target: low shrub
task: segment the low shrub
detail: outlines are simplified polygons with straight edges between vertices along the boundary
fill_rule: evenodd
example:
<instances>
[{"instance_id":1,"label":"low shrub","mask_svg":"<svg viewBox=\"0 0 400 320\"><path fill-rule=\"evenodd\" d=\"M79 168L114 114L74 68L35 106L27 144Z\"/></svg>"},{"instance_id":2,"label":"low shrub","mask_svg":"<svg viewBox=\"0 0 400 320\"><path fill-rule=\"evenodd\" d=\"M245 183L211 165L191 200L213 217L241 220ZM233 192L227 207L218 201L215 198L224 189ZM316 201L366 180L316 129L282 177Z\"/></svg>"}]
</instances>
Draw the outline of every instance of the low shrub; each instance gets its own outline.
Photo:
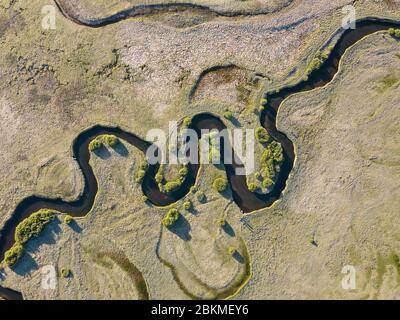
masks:
<instances>
[{"instance_id":1,"label":"low shrub","mask_svg":"<svg viewBox=\"0 0 400 320\"><path fill-rule=\"evenodd\" d=\"M225 191L228 187L228 182L226 178L216 178L213 183L213 187L219 192L221 193Z\"/></svg>"},{"instance_id":2,"label":"low shrub","mask_svg":"<svg viewBox=\"0 0 400 320\"><path fill-rule=\"evenodd\" d=\"M148 197L145 195L144 194L141 198L142 202L146 203L148 201Z\"/></svg>"},{"instance_id":3,"label":"low shrub","mask_svg":"<svg viewBox=\"0 0 400 320\"><path fill-rule=\"evenodd\" d=\"M179 189L181 185L181 181L177 180L173 180L166 183L164 187L164 192L169 193L171 193Z\"/></svg>"},{"instance_id":4,"label":"low shrub","mask_svg":"<svg viewBox=\"0 0 400 320\"><path fill-rule=\"evenodd\" d=\"M183 120L182 124L182 128L187 128L191 125L192 119L191 117L185 117Z\"/></svg>"},{"instance_id":5,"label":"low shrub","mask_svg":"<svg viewBox=\"0 0 400 320\"><path fill-rule=\"evenodd\" d=\"M146 171L142 169L139 169L136 174L136 179L134 180L138 183L141 183L143 180L146 174Z\"/></svg>"},{"instance_id":6,"label":"low shrub","mask_svg":"<svg viewBox=\"0 0 400 320\"><path fill-rule=\"evenodd\" d=\"M15 236L15 241L20 244L24 244L32 238L38 236L42 231L46 225L53 221L55 217L55 212L46 209L42 209L24 220L16 227Z\"/></svg>"},{"instance_id":7,"label":"low shrub","mask_svg":"<svg viewBox=\"0 0 400 320\"><path fill-rule=\"evenodd\" d=\"M223 113L223 117L228 120L231 120L233 117L233 115L231 111L226 111Z\"/></svg>"},{"instance_id":8,"label":"low shrub","mask_svg":"<svg viewBox=\"0 0 400 320\"><path fill-rule=\"evenodd\" d=\"M183 206L185 210L189 210L192 209L193 206L190 200L188 200L184 202L183 205Z\"/></svg>"},{"instance_id":9,"label":"low shrub","mask_svg":"<svg viewBox=\"0 0 400 320\"><path fill-rule=\"evenodd\" d=\"M179 171L180 178L181 177L183 178L186 177L189 171L188 167L187 166L183 166Z\"/></svg>"},{"instance_id":10,"label":"low shrub","mask_svg":"<svg viewBox=\"0 0 400 320\"><path fill-rule=\"evenodd\" d=\"M178 220L180 215L178 211L179 210L174 209L170 209L164 217L162 221L162 222L165 227L169 227L173 225Z\"/></svg>"},{"instance_id":11,"label":"low shrub","mask_svg":"<svg viewBox=\"0 0 400 320\"><path fill-rule=\"evenodd\" d=\"M92 152L96 151L97 150L103 146L103 143L97 138L93 140L89 143L89 151Z\"/></svg>"},{"instance_id":12,"label":"low shrub","mask_svg":"<svg viewBox=\"0 0 400 320\"><path fill-rule=\"evenodd\" d=\"M400 29L390 28L388 31L390 35L396 38L400 38Z\"/></svg>"},{"instance_id":13,"label":"low shrub","mask_svg":"<svg viewBox=\"0 0 400 320\"><path fill-rule=\"evenodd\" d=\"M112 135L104 135L100 137L103 143L111 147L112 147L116 146L119 142L119 140L116 136Z\"/></svg>"},{"instance_id":14,"label":"low shrub","mask_svg":"<svg viewBox=\"0 0 400 320\"><path fill-rule=\"evenodd\" d=\"M230 255L234 255L236 252L237 251L236 248L232 247L229 247L228 250L228 254Z\"/></svg>"},{"instance_id":15,"label":"low shrub","mask_svg":"<svg viewBox=\"0 0 400 320\"><path fill-rule=\"evenodd\" d=\"M5 253L4 262L8 267L12 267L16 265L17 263L21 258L23 254L24 250L22 245L17 243L7 251Z\"/></svg>"},{"instance_id":16,"label":"low shrub","mask_svg":"<svg viewBox=\"0 0 400 320\"><path fill-rule=\"evenodd\" d=\"M267 130L266 129L262 127L258 127L257 129L256 127L255 134L256 138L259 143L264 144L268 143L271 139L269 134Z\"/></svg>"},{"instance_id":17,"label":"low shrub","mask_svg":"<svg viewBox=\"0 0 400 320\"><path fill-rule=\"evenodd\" d=\"M69 278L72 274L71 270L68 268L63 268L62 267L61 272L62 277L67 278Z\"/></svg>"},{"instance_id":18,"label":"low shrub","mask_svg":"<svg viewBox=\"0 0 400 320\"><path fill-rule=\"evenodd\" d=\"M64 218L64 224L68 225L72 223L74 220L74 218L72 216L68 215L67 214Z\"/></svg>"},{"instance_id":19,"label":"low shrub","mask_svg":"<svg viewBox=\"0 0 400 320\"><path fill-rule=\"evenodd\" d=\"M248 191L255 192L258 188L257 184L253 183L249 183L251 184L248 184L248 188L250 190Z\"/></svg>"}]
</instances>

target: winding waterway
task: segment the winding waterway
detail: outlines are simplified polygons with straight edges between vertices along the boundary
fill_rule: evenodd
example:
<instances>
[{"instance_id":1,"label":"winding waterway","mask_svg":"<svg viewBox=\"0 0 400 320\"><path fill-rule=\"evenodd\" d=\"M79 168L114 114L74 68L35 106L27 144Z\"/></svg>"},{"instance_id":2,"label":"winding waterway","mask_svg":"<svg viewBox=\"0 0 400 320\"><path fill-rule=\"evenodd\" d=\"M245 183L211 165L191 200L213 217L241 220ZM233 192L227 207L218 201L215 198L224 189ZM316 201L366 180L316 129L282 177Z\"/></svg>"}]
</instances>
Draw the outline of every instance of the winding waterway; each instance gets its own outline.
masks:
<instances>
[{"instance_id":1,"label":"winding waterway","mask_svg":"<svg viewBox=\"0 0 400 320\"><path fill-rule=\"evenodd\" d=\"M356 28L343 31L331 53L320 69L312 72L307 81L303 81L283 89L276 93L266 95L268 103L260 117L260 124L267 129L273 139L281 143L284 151L284 161L276 183L273 190L268 194L253 193L248 190L245 176L235 175L235 169L241 165L240 163L224 164L234 200L243 212L249 212L271 206L276 200L280 198L285 187L295 159L294 145L285 134L279 131L276 126L276 116L283 100L293 94L314 89L325 85L331 81L338 70L340 60L347 49L359 40L370 34L391 28L396 28L400 26L399 22L371 19L359 21ZM76 201L68 202L58 199L51 199L34 196L28 197L19 203L11 217L6 223L0 233L0 260L4 259L4 254L14 243L15 228L22 221L33 213L43 208L52 209L78 217L85 216L92 208L98 189L98 184L92 168L89 164L91 155L88 148L89 143L99 135L111 134L145 152L152 145L133 134L116 127L106 127L97 125L81 133L73 142L73 156L78 163L84 177L84 189L81 196ZM142 191L155 206L167 206L184 197L195 183L199 168L198 164L190 164L188 174L180 189L170 194L165 194L160 191L155 179L159 165L150 166L142 183ZM208 113L203 113L194 116L190 127L196 131L199 137L202 129L216 129L221 131L226 127L219 117ZM0 296L9 299L23 298L20 294L12 290L0 287ZM128 17L117 14L112 20L108 19L106 24L115 23ZM80 23L90 27L98 27L100 23L93 20L91 25L87 21ZM64 15L73 21L79 21L79 17L72 17L63 10ZM222 147L220 156L223 160L224 152ZM226 146L231 147L228 141Z\"/></svg>"}]
</instances>

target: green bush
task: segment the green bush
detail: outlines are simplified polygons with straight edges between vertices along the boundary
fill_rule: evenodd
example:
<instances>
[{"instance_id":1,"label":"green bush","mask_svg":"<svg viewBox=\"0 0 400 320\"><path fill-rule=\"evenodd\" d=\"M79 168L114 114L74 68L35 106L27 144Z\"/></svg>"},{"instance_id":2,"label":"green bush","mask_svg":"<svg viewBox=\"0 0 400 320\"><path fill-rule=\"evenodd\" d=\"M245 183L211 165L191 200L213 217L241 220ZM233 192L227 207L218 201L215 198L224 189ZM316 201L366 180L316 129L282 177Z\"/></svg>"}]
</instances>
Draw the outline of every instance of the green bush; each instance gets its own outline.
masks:
<instances>
[{"instance_id":1,"label":"green bush","mask_svg":"<svg viewBox=\"0 0 400 320\"><path fill-rule=\"evenodd\" d=\"M62 277L67 278L71 276L72 274L71 270L68 268L63 268L62 267L61 272Z\"/></svg>"},{"instance_id":2,"label":"green bush","mask_svg":"<svg viewBox=\"0 0 400 320\"><path fill-rule=\"evenodd\" d=\"M396 38L400 38L400 29L390 28L389 30L389 34L394 37Z\"/></svg>"},{"instance_id":3,"label":"green bush","mask_svg":"<svg viewBox=\"0 0 400 320\"><path fill-rule=\"evenodd\" d=\"M269 134L267 130L266 129L262 127L258 127L257 129L256 127L255 134L256 138L259 143L264 144L268 143L270 140L271 139Z\"/></svg>"},{"instance_id":4,"label":"green bush","mask_svg":"<svg viewBox=\"0 0 400 320\"><path fill-rule=\"evenodd\" d=\"M113 147L117 145L119 141L119 140L116 136L112 135L103 135L101 138L102 142L107 145L111 147Z\"/></svg>"},{"instance_id":5,"label":"green bush","mask_svg":"<svg viewBox=\"0 0 400 320\"><path fill-rule=\"evenodd\" d=\"M183 205L183 206L185 210L189 210L192 209L193 206L190 200L188 200L184 202Z\"/></svg>"},{"instance_id":6,"label":"green bush","mask_svg":"<svg viewBox=\"0 0 400 320\"><path fill-rule=\"evenodd\" d=\"M157 173L155 176L155 180L158 184L162 182L164 178L163 174L161 173Z\"/></svg>"},{"instance_id":7,"label":"green bush","mask_svg":"<svg viewBox=\"0 0 400 320\"><path fill-rule=\"evenodd\" d=\"M42 209L24 220L16 227L15 236L15 241L20 244L24 244L32 238L37 236L41 233L45 226L51 222L55 217L55 212L46 209Z\"/></svg>"},{"instance_id":8,"label":"green bush","mask_svg":"<svg viewBox=\"0 0 400 320\"><path fill-rule=\"evenodd\" d=\"M219 192L221 193L225 191L228 187L228 182L226 178L216 178L213 183L213 187Z\"/></svg>"},{"instance_id":9,"label":"green bush","mask_svg":"<svg viewBox=\"0 0 400 320\"><path fill-rule=\"evenodd\" d=\"M236 252L237 251L236 248L232 247L229 247L228 250L228 254L230 255L234 255Z\"/></svg>"},{"instance_id":10,"label":"green bush","mask_svg":"<svg viewBox=\"0 0 400 320\"><path fill-rule=\"evenodd\" d=\"M223 113L223 117L228 120L231 120L233 117L233 115L231 111L226 111Z\"/></svg>"},{"instance_id":11,"label":"green bush","mask_svg":"<svg viewBox=\"0 0 400 320\"><path fill-rule=\"evenodd\" d=\"M179 189L181 185L181 182L178 180L174 180L166 183L164 187L164 191L167 193L171 193Z\"/></svg>"},{"instance_id":12,"label":"green bush","mask_svg":"<svg viewBox=\"0 0 400 320\"><path fill-rule=\"evenodd\" d=\"M249 183L251 184L248 184L248 188L250 190L248 191L255 192L258 188L257 184L253 183Z\"/></svg>"},{"instance_id":13,"label":"green bush","mask_svg":"<svg viewBox=\"0 0 400 320\"><path fill-rule=\"evenodd\" d=\"M100 140L96 138L97 139L92 140L89 144L89 151L91 152L95 152L93 151L97 150L103 146L103 144Z\"/></svg>"},{"instance_id":14,"label":"green bush","mask_svg":"<svg viewBox=\"0 0 400 320\"><path fill-rule=\"evenodd\" d=\"M183 120L182 124L182 128L187 128L191 125L192 119L191 117L185 117Z\"/></svg>"},{"instance_id":15,"label":"green bush","mask_svg":"<svg viewBox=\"0 0 400 320\"><path fill-rule=\"evenodd\" d=\"M136 174L136 180L134 180L138 183L141 183L143 180L146 174L146 171L142 169L139 169Z\"/></svg>"},{"instance_id":16,"label":"green bush","mask_svg":"<svg viewBox=\"0 0 400 320\"><path fill-rule=\"evenodd\" d=\"M148 197L145 195L144 194L141 198L142 202L146 203L148 201Z\"/></svg>"},{"instance_id":17,"label":"green bush","mask_svg":"<svg viewBox=\"0 0 400 320\"><path fill-rule=\"evenodd\" d=\"M67 225L71 224L74 220L74 218L72 216L68 215L67 214L64 218L64 224L68 224Z\"/></svg>"},{"instance_id":18,"label":"green bush","mask_svg":"<svg viewBox=\"0 0 400 320\"><path fill-rule=\"evenodd\" d=\"M8 267L12 267L15 266L22 256L24 251L23 246L20 244L17 243L7 251L5 253L4 262Z\"/></svg>"},{"instance_id":19,"label":"green bush","mask_svg":"<svg viewBox=\"0 0 400 320\"><path fill-rule=\"evenodd\" d=\"M206 201L206 195L203 193L205 192L199 191L197 192L196 193L196 197L198 201L203 203L204 202Z\"/></svg>"},{"instance_id":20,"label":"green bush","mask_svg":"<svg viewBox=\"0 0 400 320\"><path fill-rule=\"evenodd\" d=\"M178 210L174 209L170 209L166 215L164 217L162 221L162 222L165 227L169 227L173 225L179 218L180 214L179 214Z\"/></svg>"},{"instance_id":21,"label":"green bush","mask_svg":"<svg viewBox=\"0 0 400 320\"><path fill-rule=\"evenodd\" d=\"M188 167L187 166L183 166L179 171L179 175L184 178L185 177L186 177L189 171Z\"/></svg>"},{"instance_id":22,"label":"green bush","mask_svg":"<svg viewBox=\"0 0 400 320\"><path fill-rule=\"evenodd\" d=\"M269 178L265 178L262 183L263 188L269 188L274 184L273 180L272 180Z\"/></svg>"}]
</instances>

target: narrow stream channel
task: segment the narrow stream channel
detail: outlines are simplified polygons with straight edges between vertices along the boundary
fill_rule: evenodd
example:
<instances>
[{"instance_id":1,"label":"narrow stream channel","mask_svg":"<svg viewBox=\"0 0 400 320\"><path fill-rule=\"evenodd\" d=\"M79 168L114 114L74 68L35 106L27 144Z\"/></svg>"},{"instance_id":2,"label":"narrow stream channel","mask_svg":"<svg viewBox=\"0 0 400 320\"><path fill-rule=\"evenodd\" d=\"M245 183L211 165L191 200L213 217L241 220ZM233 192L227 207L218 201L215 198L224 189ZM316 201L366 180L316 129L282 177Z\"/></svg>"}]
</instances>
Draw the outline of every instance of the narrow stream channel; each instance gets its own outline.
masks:
<instances>
[{"instance_id":1,"label":"narrow stream channel","mask_svg":"<svg viewBox=\"0 0 400 320\"><path fill-rule=\"evenodd\" d=\"M357 28L344 31L331 53L320 69L313 72L307 81L302 81L292 86L287 87L276 93L266 95L268 103L260 118L261 125L266 128L272 137L282 145L285 158L277 181L272 192L266 195L253 193L248 190L245 176L235 175L235 169L241 164L224 165L235 202L245 213L268 207L281 197L282 191L284 190L295 159L294 145L284 134L276 129L276 116L283 100L293 94L324 86L331 81L338 70L339 63L345 51L356 42L366 36L375 32L399 27L400 23L396 22L372 19L358 21ZM84 177L84 189L80 198L73 202L67 202L60 199L50 199L33 196L26 198L19 203L11 217L6 223L0 233L0 260L4 259L5 252L14 244L14 237L16 226L33 213L44 208L56 210L77 217L85 216L92 208L98 189L98 185L92 168L89 163L91 154L88 149L89 143L99 135L111 134L145 152L150 144L132 133L126 132L119 128L106 127L97 125L83 132L76 138L73 144L73 156L77 161ZM199 167L197 164L190 164L188 174L181 188L172 194L165 194L160 191L155 180L155 175L159 166L155 165L150 167L142 183L142 189L150 202L158 206L167 206L184 197L195 183ZM191 127L200 135L200 129L213 129L222 130L226 128L221 119L209 113L203 113L193 116ZM14 291L0 287L0 296L7 298L23 298ZM221 152L221 160L224 154L222 147ZM120 21L116 19L113 23Z\"/></svg>"}]
</instances>

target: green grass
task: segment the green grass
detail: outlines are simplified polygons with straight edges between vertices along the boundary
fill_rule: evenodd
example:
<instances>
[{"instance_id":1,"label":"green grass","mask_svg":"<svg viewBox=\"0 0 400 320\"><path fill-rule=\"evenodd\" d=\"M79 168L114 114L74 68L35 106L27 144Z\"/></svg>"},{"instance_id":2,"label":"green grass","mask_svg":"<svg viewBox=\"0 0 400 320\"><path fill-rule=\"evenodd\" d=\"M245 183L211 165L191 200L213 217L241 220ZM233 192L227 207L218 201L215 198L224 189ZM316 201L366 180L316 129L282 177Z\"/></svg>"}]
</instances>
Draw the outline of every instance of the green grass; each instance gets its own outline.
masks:
<instances>
[{"instance_id":1,"label":"green grass","mask_svg":"<svg viewBox=\"0 0 400 320\"><path fill-rule=\"evenodd\" d=\"M175 222L179 219L180 215L180 214L177 209L170 209L164 217L162 221L163 225L166 227L170 227L175 224Z\"/></svg>"},{"instance_id":2,"label":"green grass","mask_svg":"<svg viewBox=\"0 0 400 320\"><path fill-rule=\"evenodd\" d=\"M226 178L218 178L214 180L213 185L214 189L219 192L221 193L227 190L228 186L228 182Z\"/></svg>"}]
</instances>

